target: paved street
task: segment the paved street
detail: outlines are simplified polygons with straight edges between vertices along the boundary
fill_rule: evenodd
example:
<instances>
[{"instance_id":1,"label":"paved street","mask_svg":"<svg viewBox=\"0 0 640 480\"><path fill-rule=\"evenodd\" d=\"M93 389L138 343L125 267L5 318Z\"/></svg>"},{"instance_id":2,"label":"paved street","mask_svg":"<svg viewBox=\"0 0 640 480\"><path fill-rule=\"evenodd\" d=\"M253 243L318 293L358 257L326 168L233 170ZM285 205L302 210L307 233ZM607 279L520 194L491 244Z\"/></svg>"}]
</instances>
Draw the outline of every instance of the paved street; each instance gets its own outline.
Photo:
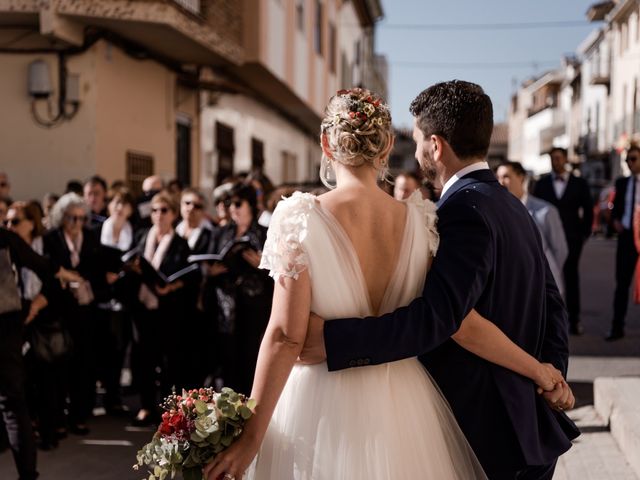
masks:
<instances>
[{"instance_id":1,"label":"paved street","mask_svg":"<svg viewBox=\"0 0 640 480\"><path fill-rule=\"evenodd\" d=\"M610 344L602 341L609 325L613 286L613 267L616 242L599 238L590 241L585 250L582 263L583 293L583 319L586 332L584 336L571 338L572 362L569 377L576 391L579 404L585 407L575 411L575 415L586 428L575 448L561 460L556 478L562 480L581 479L636 479L626 464L613 439L589 406L593 401L592 382L596 376L640 375L640 307L630 307L628 338ZM40 453L39 462L42 480L88 479L92 480L111 479L126 480L144 478L141 474L131 470L137 448L151 436L152 431L142 431L128 428L126 420L104 417L98 417L93 420L91 434L85 438L73 436L61 443L61 447L57 451ZM9 452L5 452L0 455L0 480L10 480L16 477Z\"/></svg>"}]
</instances>

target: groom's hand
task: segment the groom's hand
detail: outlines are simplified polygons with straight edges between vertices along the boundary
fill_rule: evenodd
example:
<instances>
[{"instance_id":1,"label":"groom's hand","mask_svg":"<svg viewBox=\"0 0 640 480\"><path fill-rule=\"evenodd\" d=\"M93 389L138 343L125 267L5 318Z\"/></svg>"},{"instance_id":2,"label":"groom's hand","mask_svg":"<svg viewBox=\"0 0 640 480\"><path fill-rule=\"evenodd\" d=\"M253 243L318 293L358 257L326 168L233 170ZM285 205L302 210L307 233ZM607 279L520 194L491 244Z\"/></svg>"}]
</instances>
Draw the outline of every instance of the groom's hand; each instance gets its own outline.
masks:
<instances>
[{"instance_id":1,"label":"groom's hand","mask_svg":"<svg viewBox=\"0 0 640 480\"><path fill-rule=\"evenodd\" d=\"M309 319L309 322L305 342L302 350L299 356L299 361L304 364L315 364L320 363L326 360L326 355L323 332L324 328L324 319L311 312Z\"/></svg>"},{"instance_id":2,"label":"groom's hand","mask_svg":"<svg viewBox=\"0 0 640 480\"><path fill-rule=\"evenodd\" d=\"M553 409L562 411L572 409L575 405L575 398L569 385L564 380L556 385L553 391L543 393L542 395L547 402Z\"/></svg>"}]
</instances>

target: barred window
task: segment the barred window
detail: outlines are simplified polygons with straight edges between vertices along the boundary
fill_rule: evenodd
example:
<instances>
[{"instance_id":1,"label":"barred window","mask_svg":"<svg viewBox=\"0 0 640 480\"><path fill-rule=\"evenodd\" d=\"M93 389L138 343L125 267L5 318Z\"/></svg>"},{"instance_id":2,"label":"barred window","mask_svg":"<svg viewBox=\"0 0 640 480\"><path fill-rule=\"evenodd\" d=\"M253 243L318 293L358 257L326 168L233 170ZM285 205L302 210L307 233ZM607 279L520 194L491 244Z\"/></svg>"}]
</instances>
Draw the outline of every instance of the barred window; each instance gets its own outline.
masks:
<instances>
[{"instance_id":1,"label":"barred window","mask_svg":"<svg viewBox=\"0 0 640 480\"><path fill-rule=\"evenodd\" d=\"M152 155L138 152L128 151L126 153L126 182L129 188L136 196L142 194L142 184L145 178L154 174L154 160Z\"/></svg>"}]
</instances>

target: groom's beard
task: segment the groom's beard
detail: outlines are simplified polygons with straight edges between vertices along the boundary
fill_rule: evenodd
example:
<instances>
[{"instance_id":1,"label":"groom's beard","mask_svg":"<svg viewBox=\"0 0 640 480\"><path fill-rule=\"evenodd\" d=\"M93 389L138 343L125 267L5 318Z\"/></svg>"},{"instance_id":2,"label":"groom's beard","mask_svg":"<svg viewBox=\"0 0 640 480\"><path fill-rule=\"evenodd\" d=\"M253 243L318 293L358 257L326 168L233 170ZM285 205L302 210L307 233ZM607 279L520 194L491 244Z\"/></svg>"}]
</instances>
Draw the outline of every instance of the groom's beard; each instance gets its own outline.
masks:
<instances>
[{"instance_id":1,"label":"groom's beard","mask_svg":"<svg viewBox=\"0 0 640 480\"><path fill-rule=\"evenodd\" d=\"M435 165L435 161L429 155L427 148L424 148L422 152L422 161L420 162L420 166L423 174L424 180L434 183L438 177L438 173L437 169Z\"/></svg>"}]
</instances>

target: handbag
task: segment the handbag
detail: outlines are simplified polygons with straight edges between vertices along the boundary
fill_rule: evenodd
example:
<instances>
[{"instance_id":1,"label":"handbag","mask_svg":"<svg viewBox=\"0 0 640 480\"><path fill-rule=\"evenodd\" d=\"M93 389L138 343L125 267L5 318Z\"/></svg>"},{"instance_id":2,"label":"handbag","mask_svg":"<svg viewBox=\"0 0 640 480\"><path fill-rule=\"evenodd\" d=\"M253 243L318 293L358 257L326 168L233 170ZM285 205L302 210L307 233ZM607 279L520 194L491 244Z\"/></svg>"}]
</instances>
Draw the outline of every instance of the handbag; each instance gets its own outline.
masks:
<instances>
[{"instance_id":1,"label":"handbag","mask_svg":"<svg viewBox=\"0 0 640 480\"><path fill-rule=\"evenodd\" d=\"M72 347L72 340L70 334L62 325L59 321L54 321L33 325L29 342L34 355L40 360L47 363L51 363L63 359L71 353Z\"/></svg>"},{"instance_id":2,"label":"handbag","mask_svg":"<svg viewBox=\"0 0 640 480\"><path fill-rule=\"evenodd\" d=\"M0 249L0 314L20 311L22 307L16 272L12 263L8 247Z\"/></svg>"}]
</instances>

